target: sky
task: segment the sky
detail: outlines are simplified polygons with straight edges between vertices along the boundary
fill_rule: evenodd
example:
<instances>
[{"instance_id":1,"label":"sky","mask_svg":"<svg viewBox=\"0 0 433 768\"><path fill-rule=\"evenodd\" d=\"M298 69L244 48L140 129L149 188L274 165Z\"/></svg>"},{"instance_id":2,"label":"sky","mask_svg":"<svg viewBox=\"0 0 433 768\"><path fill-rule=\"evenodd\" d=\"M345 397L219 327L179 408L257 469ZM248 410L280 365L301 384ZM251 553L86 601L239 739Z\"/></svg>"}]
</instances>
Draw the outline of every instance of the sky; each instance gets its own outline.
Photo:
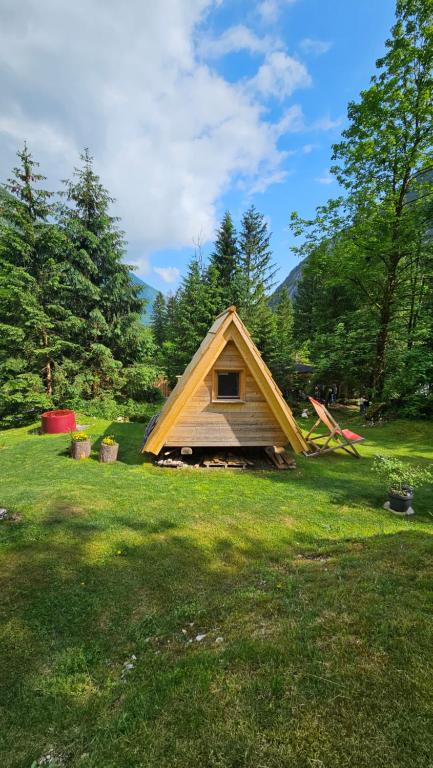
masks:
<instances>
[{"instance_id":1,"label":"sky","mask_svg":"<svg viewBox=\"0 0 433 768\"><path fill-rule=\"evenodd\" d=\"M346 123L347 104L367 86L393 21L395 0L132 0L0 0L0 184L11 174L17 148L26 140L52 191L61 189L61 180L70 177L84 147L89 147L102 181L116 200L112 212L119 216L128 241L127 259L146 282L166 293L176 290L195 249L200 246L204 259L210 253L216 229L226 208L231 211L236 226L251 203L264 214L272 233L271 244L280 283L299 259L290 249L295 242L288 225L292 210L307 218L329 198L338 195L338 186L329 173L332 144L337 141Z\"/></svg>"}]
</instances>

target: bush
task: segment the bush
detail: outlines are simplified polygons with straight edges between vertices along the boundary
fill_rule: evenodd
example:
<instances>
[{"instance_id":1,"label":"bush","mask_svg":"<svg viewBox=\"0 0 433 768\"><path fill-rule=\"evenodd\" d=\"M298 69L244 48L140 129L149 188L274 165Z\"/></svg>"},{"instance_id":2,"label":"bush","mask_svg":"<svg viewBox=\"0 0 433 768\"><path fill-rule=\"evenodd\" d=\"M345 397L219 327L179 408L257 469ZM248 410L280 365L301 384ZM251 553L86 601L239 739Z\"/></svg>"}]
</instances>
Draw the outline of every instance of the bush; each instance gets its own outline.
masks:
<instances>
[{"instance_id":1,"label":"bush","mask_svg":"<svg viewBox=\"0 0 433 768\"><path fill-rule=\"evenodd\" d=\"M400 417L409 418L433 418L433 394L429 395L422 395L418 394L413 396L410 400L402 403L399 408L398 413Z\"/></svg>"},{"instance_id":2,"label":"bush","mask_svg":"<svg viewBox=\"0 0 433 768\"><path fill-rule=\"evenodd\" d=\"M123 373L124 377L124 385L123 390L126 396L131 399L138 402L148 402L154 400L159 391L155 386L156 382L161 378L162 373L160 369L152 365L143 363L134 365L124 369Z\"/></svg>"},{"instance_id":3,"label":"bush","mask_svg":"<svg viewBox=\"0 0 433 768\"><path fill-rule=\"evenodd\" d=\"M400 495L404 496L407 489L415 487L419 487L432 480L432 474L430 469L421 465L415 465L403 462L398 458L381 455L376 455L373 462L372 469L377 475L386 481L390 490L394 491Z\"/></svg>"},{"instance_id":4,"label":"bush","mask_svg":"<svg viewBox=\"0 0 433 768\"><path fill-rule=\"evenodd\" d=\"M105 394L91 400L83 401L78 409L88 415L91 416L107 419L114 419L121 415L121 408L111 394Z\"/></svg>"},{"instance_id":5,"label":"bush","mask_svg":"<svg viewBox=\"0 0 433 768\"><path fill-rule=\"evenodd\" d=\"M105 395L88 401L82 401L76 406L76 410L86 415L99 418L115 420L120 417L134 421L147 423L151 417L160 409L160 405L163 399L159 391L154 402L137 402L133 400L127 400L119 403L110 396Z\"/></svg>"},{"instance_id":6,"label":"bush","mask_svg":"<svg viewBox=\"0 0 433 768\"><path fill-rule=\"evenodd\" d=\"M52 400L46 393L40 378L37 374L23 373L17 375L0 386L0 428L10 428L28 424L39 418L42 412L52 407Z\"/></svg>"}]
</instances>

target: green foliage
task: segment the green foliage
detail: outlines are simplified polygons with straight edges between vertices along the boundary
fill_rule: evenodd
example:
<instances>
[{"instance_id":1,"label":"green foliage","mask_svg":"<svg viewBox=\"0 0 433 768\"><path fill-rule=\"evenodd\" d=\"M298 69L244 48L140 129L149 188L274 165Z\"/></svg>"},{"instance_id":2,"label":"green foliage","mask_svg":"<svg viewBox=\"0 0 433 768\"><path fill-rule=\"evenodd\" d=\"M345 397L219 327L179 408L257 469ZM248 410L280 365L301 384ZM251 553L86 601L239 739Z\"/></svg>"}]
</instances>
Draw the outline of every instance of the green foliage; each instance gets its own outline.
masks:
<instances>
[{"instance_id":1,"label":"green foliage","mask_svg":"<svg viewBox=\"0 0 433 768\"><path fill-rule=\"evenodd\" d=\"M377 62L377 71L369 88L362 92L358 102L348 104L349 123L333 152L333 171L346 194L318 209L314 221L302 221L293 213L292 226L295 235L304 234L304 243L298 250L301 255L307 256L295 304L295 328L310 345L311 359L324 379L338 375L340 382L349 388L368 389L374 398L409 400L419 388L432 383L432 317L433 241L431 237L432 204L430 167L433 154L433 6L423 0L403 0L397 3L397 15L385 56Z\"/></svg>"},{"instance_id":2,"label":"green foliage","mask_svg":"<svg viewBox=\"0 0 433 768\"><path fill-rule=\"evenodd\" d=\"M167 336L167 306L163 293L159 292L158 293L153 304L152 315L152 329L155 342L158 347L161 347L166 340Z\"/></svg>"},{"instance_id":3,"label":"green foliage","mask_svg":"<svg viewBox=\"0 0 433 768\"><path fill-rule=\"evenodd\" d=\"M411 490L415 487L419 488L423 485L432 481L433 477L431 470L422 465L414 465L403 461L397 458L378 454L374 458L372 469L378 476L386 481L390 489L402 496L407 495L407 489Z\"/></svg>"},{"instance_id":4,"label":"green foliage","mask_svg":"<svg viewBox=\"0 0 433 768\"><path fill-rule=\"evenodd\" d=\"M231 305L237 305L240 299L241 283L241 272L239 258L239 251L236 232L230 212L226 211L217 232L214 248L210 260L209 270L213 270L216 278L215 282L218 287L219 297L219 308L216 314ZM213 276L208 275L208 279L212 280Z\"/></svg>"},{"instance_id":5,"label":"green foliage","mask_svg":"<svg viewBox=\"0 0 433 768\"><path fill-rule=\"evenodd\" d=\"M162 376L163 372L160 368L148 363L139 363L124 369L124 380L123 391L126 397L138 402L151 401L155 398L155 384Z\"/></svg>"},{"instance_id":6,"label":"green foliage","mask_svg":"<svg viewBox=\"0 0 433 768\"><path fill-rule=\"evenodd\" d=\"M215 245L208 264L204 267L198 254L191 259L186 277L176 295L168 299L165 310L160 299L154 317L154 339L163 340L159 357L171 383L175 384L177 375L181 375L217 316L231 305L235 304L251 335L277 379L284 385L292 351L293 313L289 297L283 292L278 307L275 311L269 305L268 299L275 272L272 262L267 225L263 216L252 205L243 217L238 238L230 213L226 212L218 229Z\"/></svg>"},{"instance_id":7,"label":"green foliage","mask_svg":"<svg viewBox=\"0 0 433 768\"><path fill-rule=\"evenodd\" d=\"M40 377L34 373L17 373L0 383L0 427L4 428L29 423L37 419L42 412L51 408L53 404L51 399L46 392ZM19 366L23 365L20 360Z\"/></svg>"},{"instance_id":8,"label":"green foliage","mask_svg":"<svg viewBox=\"0 0 433 768\"><path fill-rule=\"evenodd\" d=\"M95 398L105 413L118 400L131 398L131 389L138 387L138 370L147 392L152 389L149 379L160 372L154 363L156 348L150 332L138 321L144 305L138 297L140 286L132 283L128 266L123 263L124 240L116 219L109 214L111 199L93 169L92 159L86 149L81 157L83 166L75 171L72 180L66 182L62 203L52 203L52 194L42 188L44 176L37 171L38 166L26 146L18 154L19 162L0 199L0 399L0 423L4 426L29 420L46 407L61 406L80 408L85 401Z\"/></svg>"},{"instance_id":9,"label":"green foliage","mask_svg":"<svg viewBox=\"0 0 433 768\"><path fill-rule=\"evenodd\" d=\"M273 374L284 394L288 386L288 379L294 358L295 348L293 331L294 323L294 314L293 305L286 287L284 287L278 292L277 299L277 303L275 307L275 347L273 353L273 360L271 365Z\"/></svg>"}]
</instances>

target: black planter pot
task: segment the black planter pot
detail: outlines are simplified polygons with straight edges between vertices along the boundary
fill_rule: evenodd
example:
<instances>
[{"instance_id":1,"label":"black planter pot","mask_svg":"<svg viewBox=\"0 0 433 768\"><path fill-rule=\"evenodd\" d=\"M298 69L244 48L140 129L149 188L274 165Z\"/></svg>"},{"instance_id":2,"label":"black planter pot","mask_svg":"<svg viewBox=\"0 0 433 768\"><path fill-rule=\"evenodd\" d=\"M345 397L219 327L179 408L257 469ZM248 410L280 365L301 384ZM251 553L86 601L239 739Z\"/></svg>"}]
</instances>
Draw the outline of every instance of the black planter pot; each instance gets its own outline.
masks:
<instances>
[{"instance_id":1,"label":"black planter pot","mask_svg":"<svg viewBox=\"0 0 433 768\"><path fill-rule=\"evenodd\" d=\"M413 498L413 489L408 486L404 487L405 492L406 492L404 496L395 491L390 489L388 492L389 504L392 511L398 512L403 514L407 513L410 508L412 504Z\"/></svg>"}]
</instances>

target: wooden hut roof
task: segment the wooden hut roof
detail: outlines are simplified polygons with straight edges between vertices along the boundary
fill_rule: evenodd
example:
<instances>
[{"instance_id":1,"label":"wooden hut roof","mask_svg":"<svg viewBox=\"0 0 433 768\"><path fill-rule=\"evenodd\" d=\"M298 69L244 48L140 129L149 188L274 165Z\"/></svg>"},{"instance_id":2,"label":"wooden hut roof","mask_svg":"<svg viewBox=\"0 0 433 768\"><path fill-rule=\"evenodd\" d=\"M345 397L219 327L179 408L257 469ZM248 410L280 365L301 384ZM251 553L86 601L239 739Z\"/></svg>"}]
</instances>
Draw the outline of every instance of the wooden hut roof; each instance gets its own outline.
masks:
<instances>
[{"instance_id":1,"label":"wooden hut roof","mask_svg":"<svg viewBox=\"0 0 433 768\"><path fill-rule=\"evenodd\" d=\"M247 329L236 312L236 308L232 306L218 316L168 398L143 446L143 452L159 453L165 442L167 435L178 419L182 411L221 353L228 341L233 341L239 350L264 396L275 418L294 450L299 453L309 450L289 407L285 401L267 366L264 362Z\"/></svg>"}]
</instances>

